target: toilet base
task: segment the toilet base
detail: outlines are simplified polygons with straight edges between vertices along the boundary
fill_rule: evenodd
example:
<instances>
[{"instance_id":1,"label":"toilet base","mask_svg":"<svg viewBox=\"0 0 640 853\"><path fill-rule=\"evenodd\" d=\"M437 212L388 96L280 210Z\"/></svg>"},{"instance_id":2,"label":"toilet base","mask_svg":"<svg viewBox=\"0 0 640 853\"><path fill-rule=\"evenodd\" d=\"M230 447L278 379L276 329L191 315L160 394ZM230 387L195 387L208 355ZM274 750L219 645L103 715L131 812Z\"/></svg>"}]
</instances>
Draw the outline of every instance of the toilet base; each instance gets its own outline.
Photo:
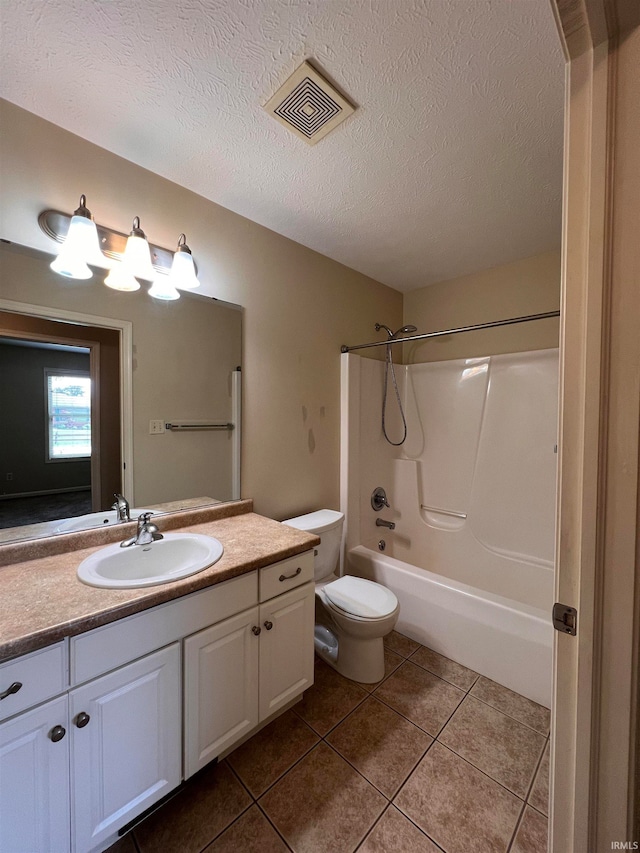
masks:
<instances>
[{"instance_id":1,"label":"toilet base","mask_svg":"<svg viewBox=\"0 0 640 853\"><path fill-rule=\"evenodd\" d=\"M316 652L320 658L335 669L338 673L351 680L362 683L375 683L381 681L384 676L384 647L382 638L364 639L359 639L342 635L338 638L324 626L316 625L314 638Z\"/></svg>"},{"instance_id":2,"label":"toilet base","mask_svg":"<svg viewBox=\"0 0 640 853\"><path fill-rule=\"evenodd\" d=\"M338 656L338 639L332 631L323 625L316 625L314 629L314 648L319 657L328 663L333 666L337 660Z\"/></svg>"}]
</instances>

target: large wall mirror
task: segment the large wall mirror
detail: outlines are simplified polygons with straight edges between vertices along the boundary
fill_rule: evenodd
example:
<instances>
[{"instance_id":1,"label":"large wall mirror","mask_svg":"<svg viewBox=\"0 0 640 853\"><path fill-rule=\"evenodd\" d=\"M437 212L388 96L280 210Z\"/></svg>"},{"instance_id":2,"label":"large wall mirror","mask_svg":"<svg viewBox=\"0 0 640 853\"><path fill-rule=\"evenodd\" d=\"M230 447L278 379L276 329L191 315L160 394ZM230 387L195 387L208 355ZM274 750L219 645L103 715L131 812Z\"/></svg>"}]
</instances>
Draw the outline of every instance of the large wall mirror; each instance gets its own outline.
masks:
<instances>
[{"instance_id":1,"label":"large wall mirror","mask_svg":"<svg viewBox=\"0 0 640 853\"><path fill-rule=\"evenodd\" d=\"M240 498L240 428L242 313L240 306L185 292L178 301L162 302L150 298L145 287L134 293L117 292L105 287L99 272L86 282L62 278L50 270L51 256L12 244L0 244L0 537L0 543L93 527L113 522L114 493L124 494L132 508L167 512Z\"/></svg>"}]
</instances>

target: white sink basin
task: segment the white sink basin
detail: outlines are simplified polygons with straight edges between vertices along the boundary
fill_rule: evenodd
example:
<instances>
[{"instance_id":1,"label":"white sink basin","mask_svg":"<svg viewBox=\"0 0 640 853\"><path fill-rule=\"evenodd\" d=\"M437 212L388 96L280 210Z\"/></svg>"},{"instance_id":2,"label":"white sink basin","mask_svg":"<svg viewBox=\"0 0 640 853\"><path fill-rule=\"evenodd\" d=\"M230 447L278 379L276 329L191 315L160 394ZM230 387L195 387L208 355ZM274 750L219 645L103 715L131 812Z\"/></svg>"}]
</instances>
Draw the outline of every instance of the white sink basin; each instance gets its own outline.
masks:
<instances>
[{"instance_id":1,"label":"white sink basin","mask_svg":"<svg viewBox=\"0 0 640 853\"><path fill-rule=\"evenodd\" d=\"M78 578L86 584L97 587L122 589L144 587L176 581L204 570L219 560L224 550L222 544L215 538L197 534L166 533L163 538L148 545L132 545L123 549L118 542L96 552L82 562L77 571Z\"/></svg>"},{"instance_id":2,"label":"white sink basin","mask_svg":"<svg viewBox=\"0 0 640 853\"><path fill-rule=\"evenodd\" d=\"M87 514L81 516L75 517L64 520L56 527L55 532L59 533L76 531L109 526L117 523L117 512L113 510ZM130 516L132 521L137 519L142 513L152 511L147 509L134 508L130 510Z\"/></svg>"}]
</instances>

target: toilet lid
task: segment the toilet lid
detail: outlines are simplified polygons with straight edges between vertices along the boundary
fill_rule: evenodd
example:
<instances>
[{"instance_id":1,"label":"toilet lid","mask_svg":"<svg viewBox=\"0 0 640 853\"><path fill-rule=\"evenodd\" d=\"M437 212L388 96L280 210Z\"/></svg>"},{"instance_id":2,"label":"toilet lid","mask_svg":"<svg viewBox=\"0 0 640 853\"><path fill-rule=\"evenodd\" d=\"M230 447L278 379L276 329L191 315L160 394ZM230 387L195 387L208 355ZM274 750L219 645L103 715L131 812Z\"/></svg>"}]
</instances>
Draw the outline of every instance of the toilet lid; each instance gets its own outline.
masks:
<instances>
[{"instance_id":1,"label":"toilet lid","mask_svg":"<svg viewBox=\"0 0 640 853\"><path fill-rule=\"evenodd\" d=\"M375 619L382 618L389 615L396 609L398 602L394 593L380 584L349 575L345 575L323 587L324 592L329 602L349 614L360 617Z\"/></svg>"}]
</instances>

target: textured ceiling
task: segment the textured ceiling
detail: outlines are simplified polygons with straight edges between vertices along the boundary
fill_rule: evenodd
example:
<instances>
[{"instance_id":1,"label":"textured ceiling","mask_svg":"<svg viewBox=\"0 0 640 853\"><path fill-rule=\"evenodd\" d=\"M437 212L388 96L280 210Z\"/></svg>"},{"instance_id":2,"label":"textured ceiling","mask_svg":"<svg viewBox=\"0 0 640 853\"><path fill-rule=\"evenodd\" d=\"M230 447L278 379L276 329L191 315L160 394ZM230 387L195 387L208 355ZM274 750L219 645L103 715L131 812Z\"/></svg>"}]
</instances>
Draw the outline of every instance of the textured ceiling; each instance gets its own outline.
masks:
<instances>
[{"instance_id":1,"label":"textured ceiling","mask_svg":"<svg viewBox=\"0 0 640 853\"><path fill-rule=\"evenodd\" d=\"M1 0L2 31L1 90L4 98L232 210L402 291L547 251L560 244L563 83L563 60L548 1L540 0L247 0ZM312 148L272 119L261 107L304 58L310 58L358 107L356 113Z\"/></svg>"}]
</instances>

